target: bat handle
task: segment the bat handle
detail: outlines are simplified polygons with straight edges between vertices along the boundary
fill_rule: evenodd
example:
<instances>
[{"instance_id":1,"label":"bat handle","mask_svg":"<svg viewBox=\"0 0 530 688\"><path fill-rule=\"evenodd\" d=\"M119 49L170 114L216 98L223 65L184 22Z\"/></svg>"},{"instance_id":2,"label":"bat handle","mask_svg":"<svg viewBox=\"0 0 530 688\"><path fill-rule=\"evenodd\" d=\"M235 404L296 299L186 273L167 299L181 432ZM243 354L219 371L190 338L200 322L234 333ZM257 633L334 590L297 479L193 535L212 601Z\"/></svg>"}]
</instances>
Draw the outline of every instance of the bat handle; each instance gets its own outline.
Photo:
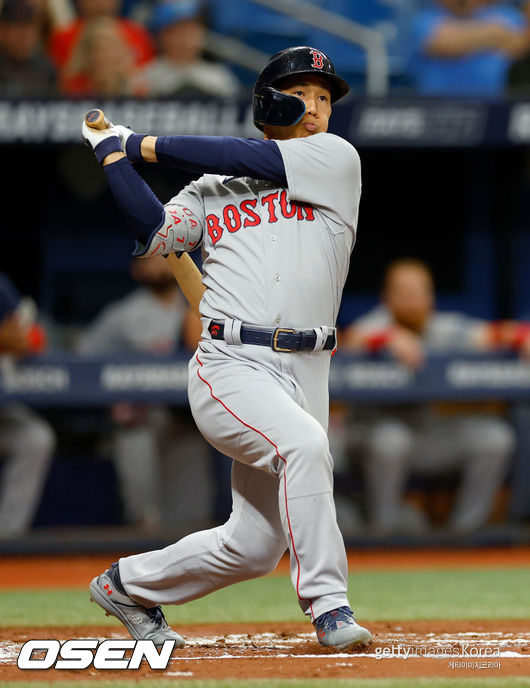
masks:
<instances>
[{"instance_id":1,"label":"bat handle","mask_svg":"<svg viewBox=\"0 0 530 688\"><path fill-rule=\"evenodd\" d=\"M110 125L109 121L105 118L103 111L99 109L91 109L85 116L85 122L90 128L102 130L108 128Z\"/></svg>"}]
</instances>

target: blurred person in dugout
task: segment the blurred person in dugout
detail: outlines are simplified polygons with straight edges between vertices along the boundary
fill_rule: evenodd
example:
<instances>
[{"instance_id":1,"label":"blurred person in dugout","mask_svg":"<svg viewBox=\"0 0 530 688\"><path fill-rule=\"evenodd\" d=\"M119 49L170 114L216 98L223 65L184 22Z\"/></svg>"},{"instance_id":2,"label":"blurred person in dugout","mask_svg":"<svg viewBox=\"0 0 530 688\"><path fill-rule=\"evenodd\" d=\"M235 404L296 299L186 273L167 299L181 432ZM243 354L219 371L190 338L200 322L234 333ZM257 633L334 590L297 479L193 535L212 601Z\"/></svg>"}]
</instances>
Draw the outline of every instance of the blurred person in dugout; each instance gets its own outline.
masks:
<instances>
[{"instance_id":1,"label":"blurred person in dugout","mask_svg":"<svg viewBox=\"0 0 530 688\"><path fill-rule=\"evenodd\" d=\"M403 500L409 475L434 476L457 472L460 476L455 502L447 526L455 532L472 532L488 521L498 491L506 475L515 441L513 428L495 411L488 413L450 404L430 403L354 408L352 422L348 426L350 448L357 449L363 458L364 485L369 519L374 532L384 533L426 530L430 524L423 512ZM372 353L385 350L412 371L420 369L429 353L485 352L506 348L529 350L530 329L527 324L486 322L457 312L436 311L433 278L428 265L414 258L404 258L391 263L385 272L381 304L351 324L342 334L341 345L344 351Z\"/></svg>"},{"instance_id":2,"label":"blurred person in dugout","mask_svg":"<svg viewBox=\"0 0 530 688\"><path fill-rule=\"evenodd\" d=\"M0 538L8 538L23 535L30 527L38 507L53 456L56 442L55 433L47 422L22 403L6 403L0 407L0 457L1 461L0 496ZM15 371L17 360L41 353L46 346L44 330L34 321L36 309L32 299L22 297L9 278L0 272L0 370L5 383Z\"/></svg>"},{"instance_id":3,"label":"blurred person in dugout","mask_svg":"<svg viewBox=\"0 0 530 688\"><path fill-rule=\"evenodd\" d=\"M154 55L153 43L147 30L141 25L129 19L119 16L121 0L77 0L76 4L79 14L72 22L53 31L48 42L48 51L60 75L61 91L67 95L92 95L96 94L118 96L131 95L131 80L134 70L149 61Z\"/></svg>"},{"instance_id":4,"label":"blurred person in dugout","mask_svg":"<svg viewBox=\"0 0 530 688\"><path fill-rule=\"evenodd\" d=\"M203 55L205 47L206 30L201 11L201 3L196 0L175 0L171 2L159 2L154 7L149 26L155 38L158 52L157 56L142 68L134 78L134 92L141 96L206 95L228 98L236 97L240 89L238 80L228 67L219 63L205 60Z\"/></svg>"},{"instance_id":5,"label":"blurred person in dugout","mask_svg":"<svg viewBox=\"0 0 530 688\"><path fill-rule=\"evenodd\" d=\"M523 12L507 3L490 0L437 0L433 6L419 11L412 21L410 39L410 72L418 92L424 95L439 96L456 96L502 97L507 90L510 68L513 62L525 55L530 44L527 26Z\"/></svg>"},{"instance_id":6,"label":"blurred person in dugout","mask_svg":"<svg viewBox=\"0 0 530 688\"><path fill-rule=\"evenodd\" d=\"M39 4L34 0L4 0L0 4L0 95L9 98L18 98L53 95L56 91L56 76L54 67L44 52L41 34L43 16Z\"/></svg>"},{"instance_id":7,"label":"blurred person in dugout","mask_svg":"<svg viewBox=\"0 0 530 688\"><path fill-rule=\"evenodd\" d=\"M126 520L147 530L152 530L164 525L183 524L191 519L208 521L213 488L208 474L210 453L207 446L180 409L176 413L166 406L123 402L112 407L111 415L115 424L111 452L117 473ZM134 258L130 267L133 278L141 285L123 298L107 305L81 336L78 347L80 354L93 355L132 352L170 356L181 346L191 352L195 350L201 331L200 319L189 309L164 257Z\"/></svg>"}]
</instances>

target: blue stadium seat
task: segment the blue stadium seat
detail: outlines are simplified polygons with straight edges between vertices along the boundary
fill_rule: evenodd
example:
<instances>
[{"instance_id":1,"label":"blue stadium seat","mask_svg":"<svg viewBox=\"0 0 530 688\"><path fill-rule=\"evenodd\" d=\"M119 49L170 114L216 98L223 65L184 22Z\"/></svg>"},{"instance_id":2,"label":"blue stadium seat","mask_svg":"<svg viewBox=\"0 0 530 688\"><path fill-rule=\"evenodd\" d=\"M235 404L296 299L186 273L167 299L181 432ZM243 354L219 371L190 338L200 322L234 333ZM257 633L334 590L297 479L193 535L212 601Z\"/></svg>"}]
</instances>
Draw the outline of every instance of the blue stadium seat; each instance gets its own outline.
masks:
<instances>
[{"instance_id":1,"label":"blue stadium seat","mask_svg":"<svg viewBox=\"0 0 530 688\"><path fill-rule=\"evenodd\" d=\"M388 52L390 74L398 77L404 73L406 56L406 29L407 23L416 6L416 0L365 0L353 2L349 0L324 0L324 8L371 28L381 31L385 39ZM318 29L312 29L309 35L309 43L327 52L334 61L338 70L346 74L350 81L359 81L359 75L364 74L366 64L364 50L346 41L334 37Z\"/></svg>"},{"instance_id":2,"label":"blue stadium seat","mask_svg":"<svg viewBox=\"0 0 530 688\"><path fill-rule=\"evenodd\" d=\"M308 38L310 29L309 25L300 22L286 15L268 9L249 0L225 0L221 3L215 0L210 0L210 18L212 29L221 33L238 38L249 45L270 54L290 46L305 44L309 42ZM323 5L327 0L305 0L314 4Z\"/></svg>"},{"instance_id":3,"label":"blue stadium seat","mask_svg":"<svg viewBox=\"0 0 530 688\"><path fill-rule=\"evenodd\" d=\"M290 17L267 9L249 0L212 0L210 7L210 19L212 30L236 38L253 47L269 55L289 47L307 43L307 26ZM250 87L254 83L255 77L236 69L239 78Z\"/></svg>"},{"instance_id":4,"label":"blue stadium seat","mask_svg":"<svg viewBox=\"0 0 530 688\"><path fill-rule=\"evenodd\" d=\"M305 30L302 24L296 20L283 14L272 11L249 0L223 0L223 2L212 2L210 12L211 25L214 30L228 35L240 37L244 39L254 35L259 34L283 37L302 36Z\"/></svg>"}]
</instances>

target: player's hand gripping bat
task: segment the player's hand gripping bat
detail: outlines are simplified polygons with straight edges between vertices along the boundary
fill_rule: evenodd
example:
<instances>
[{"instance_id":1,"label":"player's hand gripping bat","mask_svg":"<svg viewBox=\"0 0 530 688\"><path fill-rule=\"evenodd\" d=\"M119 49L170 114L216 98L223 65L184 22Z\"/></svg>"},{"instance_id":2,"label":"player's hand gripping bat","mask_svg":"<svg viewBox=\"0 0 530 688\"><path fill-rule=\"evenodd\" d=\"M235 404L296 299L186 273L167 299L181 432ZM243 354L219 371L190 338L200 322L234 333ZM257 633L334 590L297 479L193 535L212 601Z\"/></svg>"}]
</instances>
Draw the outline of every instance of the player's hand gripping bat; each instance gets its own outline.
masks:
<instances>
[{"instance_id":1,"label":"player's hand gripping bat","mask_svg":"<svg viewBox=\"0 0 530 688\"><path fill-rule=\"evenodd\" d=\"M199 305L203 295L205 288L202 283L202 275L187 253L182 253L178 258L175 253L171 253L167 257L168 264L173 274L190 306L199 318L200 316ZM103 111L96 109L88 111L85 117L85 124L91 128L101 130L111 126L110 122L106 119Z\"/></svg>"}]
</instances>

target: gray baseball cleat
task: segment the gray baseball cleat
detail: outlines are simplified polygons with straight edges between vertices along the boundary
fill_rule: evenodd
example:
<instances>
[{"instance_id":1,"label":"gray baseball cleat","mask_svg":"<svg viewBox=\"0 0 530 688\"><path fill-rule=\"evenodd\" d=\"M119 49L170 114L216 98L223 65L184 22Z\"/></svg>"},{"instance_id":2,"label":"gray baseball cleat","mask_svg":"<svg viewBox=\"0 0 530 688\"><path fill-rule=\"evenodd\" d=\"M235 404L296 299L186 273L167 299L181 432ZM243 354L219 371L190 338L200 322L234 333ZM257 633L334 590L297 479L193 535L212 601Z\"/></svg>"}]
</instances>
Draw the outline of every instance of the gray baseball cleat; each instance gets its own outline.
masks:
<instances>
[{"instance_id":1,"label":"gray baseball cleat","mask_svg":"<svg viewBox=\"0 0 530 688\"><path fill-rule=\"evenodd\" d=\"M324 646L340 649L367 644L372 638L371 633L365 628L357 624L350 607L344 606L325 613L317 618L314 623L319 643Z\"/></svg>"},{"instance_id":2,"label":"gray baseball cleat","mask_svg":"<svg viewBox=\"0 0 530 688\"><path fill-rule=\"evenodd\" d=\"M115 580L119 565L115 563L101 575L95 577L90 584L90 599L104 609L107 616L111 615L117 618L127 629L133 638L137 640L152 640L156 646L162 646L166 640L175 640L175 647L185 646L185 639L170 628L167 623L160 607L147 608L139 604L126 594L121 585Z\"/></svg>"}]
</instances>

